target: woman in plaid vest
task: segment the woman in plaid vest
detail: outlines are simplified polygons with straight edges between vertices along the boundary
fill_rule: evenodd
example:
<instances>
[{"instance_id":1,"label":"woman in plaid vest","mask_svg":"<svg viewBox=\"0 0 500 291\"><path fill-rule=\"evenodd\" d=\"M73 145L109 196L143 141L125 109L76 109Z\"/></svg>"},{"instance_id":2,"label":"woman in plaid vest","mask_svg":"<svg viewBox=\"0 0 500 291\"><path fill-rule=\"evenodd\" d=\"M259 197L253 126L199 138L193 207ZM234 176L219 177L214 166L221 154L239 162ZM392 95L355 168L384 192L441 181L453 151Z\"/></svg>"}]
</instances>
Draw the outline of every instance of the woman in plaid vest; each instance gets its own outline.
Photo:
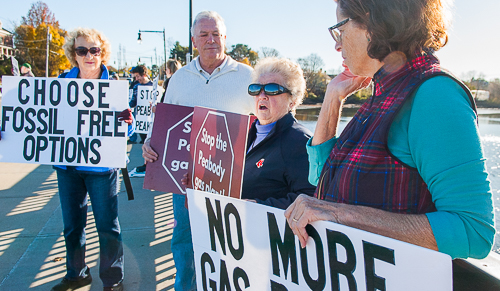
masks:
<instances>
[{"instance_id":1,"label":"woman in plaid vest","mask_svg":"<svg viewBox=\"0 0 500 291\"><path fill-rule=\"evenodd\" d=\"M457 79L441 68L433 52L444 46L447 41L445 12L442 0L337 0L337 24L328 29L336 43L336 50L342 54L345 71L333 79L328 86L314 135L309 141L307 147L310 164L309 181L317 186L314 198L302 194L285 212L290 226L304 247L308 238L304 226L318 220L328 220L449 254L453 258L484 258L490 252L495 234L492 195L477 126L477 115L474 102L468 89ZM342 133L337 137L337 125L345 98L373 82L373 96L362 106Z\"/></svg>"}]
</instances>

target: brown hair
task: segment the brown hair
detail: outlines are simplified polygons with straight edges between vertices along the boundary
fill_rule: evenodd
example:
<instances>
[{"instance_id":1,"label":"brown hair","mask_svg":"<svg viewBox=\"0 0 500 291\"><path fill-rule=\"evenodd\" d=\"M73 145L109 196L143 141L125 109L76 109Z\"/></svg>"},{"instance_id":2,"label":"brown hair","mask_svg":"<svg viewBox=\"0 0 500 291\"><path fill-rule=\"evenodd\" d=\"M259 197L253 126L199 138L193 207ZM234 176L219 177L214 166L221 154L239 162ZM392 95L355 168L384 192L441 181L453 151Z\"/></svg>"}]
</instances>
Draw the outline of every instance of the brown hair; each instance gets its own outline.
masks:
<instances>
[{"instance_id":1,"label":"brown hair","mask_svg":"<svg viewBox=\"0 0 500 291\"><path fill-rule=\"evenodd\" d=\"M445 6L445 0L335 0L338 4L342 14L350 18L356 23L364 27L368 32L370 36L370 42L368 48L368 55L372 58L382 61L386 56L392 52L400 51L405 54L408 59L412 59L415 52L418 50L422 51L429 50L437 51L447 43L448 37L446 32L448 23Z\"/></svg>"},{"instance_id":2,"label":"brown hair","mask_svg":"<svg viewBox=\"0 0 500 291\"><path fill-rule=\"evenodd\" d=\"M172 75L173 74L177 71L177 70L181 68L181 64L178 60L170 59L167 62L167 67Z\"/></svg>"},{"instance_id":3,"label":"brown hair","mask_svg":"<svg viewBox=\"0 0 500 291\"><path fill-rule=\"evenodd\" d=\"M110 43L104 34L94 29L84 28L79 27L69 33L65 39L65 43L63 47L66 56L70 62L73 67L78 67L78 63L76 61L75 44L75 40L79 37L83 37L87 40L92 40L101 43L101 56L102 64L106 64L109 60L111 56L111 47Z\"/></svg>"},{"instance_id":4,"label":"brown hair","mask_svg":"<svg viewBox=\"0 0 500 291\"><path fill-rule=\"evenodd\" d=\"M148 68L144 65L139 65L135 67L134 67L131 72L133 73L137 73L141 76L148 75Z\"/></svg>"}]
</instances>

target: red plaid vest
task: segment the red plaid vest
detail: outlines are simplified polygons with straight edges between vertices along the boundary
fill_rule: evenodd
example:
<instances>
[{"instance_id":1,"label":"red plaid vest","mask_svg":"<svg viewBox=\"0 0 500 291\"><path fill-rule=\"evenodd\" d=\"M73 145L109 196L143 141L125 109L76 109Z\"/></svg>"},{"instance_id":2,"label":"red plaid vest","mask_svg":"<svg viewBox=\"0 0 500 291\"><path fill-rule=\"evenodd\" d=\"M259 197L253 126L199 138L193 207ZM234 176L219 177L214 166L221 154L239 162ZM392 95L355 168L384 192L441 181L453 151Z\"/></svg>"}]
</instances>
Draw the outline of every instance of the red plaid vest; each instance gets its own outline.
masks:
<instances>
[{"instance_id":1,"label":"red plaid vest","mask_svg":"<svg viewBox=\"0 0 500 291\"><path fill-rule=\"evenodd\" d=\"M469 91L461 82L440 68L439 62L435 56L430 54L419 54L394 73L389 73L382 69L376 73L373 79L374 85L374 94L358 111L341 134L323 168L316 191L315 196L324 200L372 207L398 213L425 213L435 211L435 207L430 193L427 186L416 169L404 164L390 153L387 143L390 126L394 118L404 103L426 79L439 75L445 75L450 77L462 86L466 91L474 104Z\"/></svg>"}]
</instances>

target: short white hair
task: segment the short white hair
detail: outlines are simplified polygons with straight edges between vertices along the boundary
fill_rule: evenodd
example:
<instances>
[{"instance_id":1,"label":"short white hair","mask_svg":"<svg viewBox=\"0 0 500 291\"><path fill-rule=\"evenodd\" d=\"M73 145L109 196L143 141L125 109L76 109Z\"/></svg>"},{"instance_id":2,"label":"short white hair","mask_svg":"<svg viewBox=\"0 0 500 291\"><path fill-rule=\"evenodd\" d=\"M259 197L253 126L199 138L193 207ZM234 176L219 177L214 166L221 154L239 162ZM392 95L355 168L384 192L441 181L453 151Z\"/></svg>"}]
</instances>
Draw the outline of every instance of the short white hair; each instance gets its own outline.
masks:
<instances>
[{"instance_id":1,"label":"short white hair","mask_svg":"<svg viewBox=\"0 0 500 291\"><path fill-rule=\"evenodd\" d=\"M199 13L198 13L195 19L191 28L191 35L194 36L195 34L195 28L197 23L202 19L209 19L214 20L217 24L219 29L220 34L226 36L226 27L224 21L224 20L217 12L213 11L203 11Z\"/></svg>"},{"instance_id":2,"label":"short white hair","mask_svg":"<svg viewBox=\"0 0 500 291\"><path fill-rule=\"evenodd\" d=\"M302 104L306 89L306 84L302 69L298 63L286 58L267 57L259 60L255 66L252 75L252 81L257 82L261 75L268 74L276 74L280 76L284 79L284 84L279 84L291 91L291 95L290 99L294 104L292 109L292 113L295 114L295 110L298 105Z\"/></svg>"}]
</instances>

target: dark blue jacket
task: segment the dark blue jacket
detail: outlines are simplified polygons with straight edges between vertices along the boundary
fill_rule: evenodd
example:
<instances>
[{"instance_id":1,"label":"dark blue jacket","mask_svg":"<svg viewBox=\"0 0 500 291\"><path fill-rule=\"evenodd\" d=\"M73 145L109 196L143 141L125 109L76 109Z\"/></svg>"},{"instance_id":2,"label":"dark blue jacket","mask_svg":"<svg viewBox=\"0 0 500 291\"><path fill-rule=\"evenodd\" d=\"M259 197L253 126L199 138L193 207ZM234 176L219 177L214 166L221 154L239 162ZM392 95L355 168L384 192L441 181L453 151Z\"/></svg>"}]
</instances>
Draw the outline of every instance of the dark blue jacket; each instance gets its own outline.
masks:
<instances>
[{"instance_id":1,"label":"dark blue jacket","mask_svg":"<svg viewBox=\"0 0 500 291\"><path fill-rule=\"evenodd\" d=\"M306 149L306 144L312 133L306 128L297 122L297 121L290 112L278 121L269 134L263 140L247 153L245 163L245 167L243 180L242 199L255 199L259 203L283 209L286 209L295 199L300 194L306 194L312 196L315 190L315 186L311 185L308 181L309 164ZM250 130L247 145L247 150L253 142L256 136L256 120Z\"/></svg>"}]
</instances>

